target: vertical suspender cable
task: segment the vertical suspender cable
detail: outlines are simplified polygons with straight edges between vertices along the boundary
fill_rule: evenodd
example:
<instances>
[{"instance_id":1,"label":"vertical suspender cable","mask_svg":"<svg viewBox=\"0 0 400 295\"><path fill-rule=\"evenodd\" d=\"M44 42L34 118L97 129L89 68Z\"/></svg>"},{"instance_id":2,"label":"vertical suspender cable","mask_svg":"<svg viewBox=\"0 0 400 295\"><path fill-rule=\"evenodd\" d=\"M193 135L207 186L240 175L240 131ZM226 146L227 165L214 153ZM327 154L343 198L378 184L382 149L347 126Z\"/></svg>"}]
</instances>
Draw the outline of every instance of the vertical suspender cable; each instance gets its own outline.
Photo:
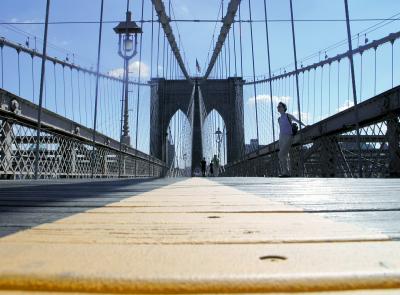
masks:
<instances>
[{"instance_id":1,"label":"vertical suspender cable","mask_svg":"<svg viewBox=\"0 0 400 295\"><path fill-rule=\"evenodd\" d=\"M243 61L242 44L242 30L241 13L241 2L239 5L239 34L240 56L241 73L241 77L243 77Z\"/></svg>"},{"instance_id":2,"label":"vertical suspender cable","mask_svg":"<svg viewBox=\"0 0 400 295\"><path fill-rule=\"evenodd\" d=\"M163 78L167 77L166 76L165 65L165 46L166 40L165 33L163 33L163 52L162 56L163 70Z\"/></svg>"},{"instance_id":3,"label":"vertical suspender cable","mask_svg":"<svg viewBox=\"0 0 400 295\"><path fill-rule=\"evenodd\" d=\"M339 110L340 106L340 60L338 60L337 77L338 84L337 91L337 112L341 111Z\"/></svg>"},{"instance_id":4,"label":"vertical suspender cable","mask_svg":"<svg viewBox=\"0 0 400 295\"><path fill-rule=\"evenodd\" d=\"M136 116L136 123L135 142L135 148L138 149L138 136L139 128L138 124L139 122L139 118L140 96L140 90L141 84L137 85L137 97ZM140 84L141 80L141 72L142 52L142 34L140 35L139 50L140 50L139 55L139 61L138 76L138 80ZM141 26L143 26L144 3L144 0L142 0L141 15Z\"/></svg>"},{"instance_id":5,"label":"vertical suspender cable","mask_svg":"<svg viewBox=\"0 0 400 295\"><path fill-rule=\"evenodd\" d=\"M159 78L159 60L160 44L160 22L158 22L158 33L157 50L157 62L156 66L157 74L157 78Z\"/></svg>"},{"instance_id":6,"label":"vertical suspender cable","mask_svg":"<svg viewBox=\"0 0 400 295\"><path fill-rule=\"evenodd\" d=\"M47 0L46 4L46 8L45 25L44 32L42 57L41 70L41 76L39 94L38 118L38 122L36 138L35 162L35 179L39 179L39 149L40 143L41 121L42 108L43 98L43 91L45 71L45 65L47 53L47 42L48 28L49 16L50 4L50 0Z\"/></svg>"},{"instance_id":7,"label":"vertical suspender cable","mask_svg":"<svg viewBox=\"0 0 400 295\"><path fill-rule=\"evenodd\" d=\"M74 68L70 67L70 78L71 94L71 106L72 116L72 120L75 121L75 116L74 99L74 95L73 78L73 69Z\"/></svg>"},{"instance_id":8,"label":"vertical suspender cable","mask_svg":"<svg viewBox=\"0 0 400 295\"><path fill-rule=\"evenodd\" d=\"M65 77L65 67L66 66L62 65L63 71L63 97L64 113L64 117L67 117L66 106L66 94Z\"/></svg>"},{"instance_id":9,"label":"vertical suspender cable","mask_svg":"<svg viewBox=\"0 0 400 295\"><path fill-rule=\"evenodd\" d=\"M374 47L374 95L376 95L376 86L377 70L377 57L376 50L377 52L377 47Z\"/></svg>"},{"instance_id":10,"label":"vertical suspender cable","mask_svg":"<svg viewBox=\"0 0 400 295\"><path fill-rule=\"evenodd\" d=\"M328 116L330 116L330 112L331 96L331 63L329 63L328 78Z\"/></svg>"},{"instance_id":11,"label":"vertical suspender cable","mask_svg":"<svg viewBox=\"0 0 400 295\"><path fill-rule=\"evenodd\" d=\"M228 32L228 56L229 67L228 65L229 72L229 76L231 76L231 56L230 41L230 36Z\"/></svg>"},{"instance_id":12,"label":"vertical suspender cable","mask_svg":"<svg viewBox=\"0 0 400 295\"><path fill-rule=\"evenodd\" d=\"M4 58L3 51L4 45L2 42L0 45L1 63L1 78L2 76L1 83L1 87L4 88Z\"/></svg>"},{"instance_id":13,"label":"vertical suspender cable","mask_svg":"<svg viewBox=\"0 0 400 295\"><path fill-rule=\"evenodd\" d=\"M358 152L358 163L359 177L362 177L362 169L361 146L360 139L359 120L358 107L356 87L355 78L354 66L352 50L352 44L350 24L349 17L348 5L348 1L344 0L346 19L348 45L349 49L348 52L350 63L351 76L352 82L353 95L354 107L354 111L356 123L357 140Z\"/></svg>"},{"instance_id":14,"label":"vertical suspender cable","mask_svg":"<svg viewBox=\"0 0 400 295\"><path fill-rule=\"evenodd\" d=\"M315 114L316 110L315 112L316 106L316 73L317 69L315 68L314 67L313 84L313 125L315 122Z\"/></svg>"},{"instance_id":15,"label":"vertical suspender cable","mask_svg":"<svg viewBox=\"0 0 400 295\"><path fill-rule=\"evenodd\" d=\"M150 9L152 10L151 23L151 53L150 60L150 78L154 77L153 76L153 50L154 32L154 9Z\"/></svg>"},{"instance_id":16,"label":"vertical suspender cable","mask_svg":"<svg viewBox=\"0 0 400 295\"><path fill-rule=\"evenodd\" d=\"M302 74L302 81L301 92L301 96L303 99L301 101L301 109L304 110L304 103L305 105L304 97L304 93L305 89L304 85L305 81L304 82L305 78L305 71L303 71Z\"/></svg>"},{"instance_id":17,"label":"vertical suspender cable","mask_svg":"<svg viewBox=\"0 0 400 295\"><path fill-rule=\"evenodd\" d=\"M34 66L34 56L32 53L31 58L31 69L32 85L32 101L35 102L35 87ZM54 61L54 65L55 67L55 63Z\"/></svg>"},{"instance_id":18,"label":"vertical suspender cable","mask_svg":"<svg viewBox=\"0 0 400 295\"><path fill-rule=\"evenodd\" d=\"M56 62L53 62L53 70L54 86L54 95L55 107L56 113L58 113L57 98L57 84L56 67Z\"/></svg>"},{"instance_id":19,"label":"vertical suspender cable","mask_svg":"<svg viewBox=\"0 0 400 295\"><path fill-rule=\"evenodd\" d=\"M273 101L272 82L271 75L271 71L270 52L269 39L268 22L267 11L266 0L264 0L264 7L265 25L266 33L267 49L268 65L269 81L270 97L271 117L272 123L273 139L274 143L275 141L275 128L274 124L275 124L274 118Z\"/></svg>"},{"instance_id":20,"label":"vertical suspender cable","mask_svg":"<svg viewBox=\"0 0 400 295\"><path fill-rule=\"evenodd\" d=\"M232 25L233 27L233 42L234 58L235 73L235 77L237 77L237 66L236 45L236 38L235 27L235 23L234 21Z\"/></svg>"},{"instance_id":21,"label":"vertical suspender cable","mask_svg":"<svg viewBox=\"0 0 400 295\"><path fill-rule=\"evenodd\" d=\"M18 72L18 96L21 96L21 80L20 63L20 51L22 50L18 49L17 50L17 56Z\"/></svg>"},{"instance_id":22,"label":"vertical suspender cable","mask_svg":"<svg viewBox=\"0 0 400 295\"><path fill-rule=\"evenodd\" d=\"M83 124L81 110L82 105L81 104L81 95L80 78L80 71L78 68L77 73L77 79L78 95L78 101L79 117L79 123L82 124Z\"/></svg>"},{"instance_id":23,"label":"vertical suspender cable","mask_svg":"<svg viewBox=\"0 0 400 295\"><path fill-rule=\"evenodd\" d=\"M395 39L391 40L391 86L393 89L394 83L394 40Z\"/></svg>"},{"instance_id":24,"label":"vertical suspender cable","mask_svg":"<svg viewBox=\"0 0 400 295\"><path fill-rule=\"evenodd\" d=\"M85 102L84 106L85 114L85 126L88 126L88 121L87 104L87 95L86 78L86 72L84 72L83 80L84 88L84 98Z\"/></svg>"},{"instance_id":25,"label":"vertical suspender cable","mask_svg":"<svg viewBox=\"0 0 400 295\"><path fill-rule=\"evenodd\" d=\"M298 76L297 57L296 48L295 35L294 22L293 13L293 9L292 0L290 0L290 4L291 22L292 31L293 49L295 68L296 87L297 101L298 113L298 117L299 121L302 122L301 117L300 99L299 90ZM304 175L304 166L302 152L302 135L300 132L300 150L299 154L300 158L300 171L303 177ZM301 128L301 123L300 124L299 128L301 132L302 127Z\"/></svg>"},{"instance_id":26,"label":"vertical suspender cable","mask_svg":"<svg viewBox=\"0 0 400 295\"><path fill-rule=\"evenodd\" d=\"M123 123L124 105L125 87L127 87L128 86L124 84L126 83L122 83L122 91L121 102L120 121L120 129L119 148L120 154L119 152L118 171L118 177L121 178L122 174L121 167L122 169L122 145L123 127ZM128 60L124 59L124 69L128 68L127 67L127 61Z\"/></svg>"},{"instance_id":27,"label":"vertical suspender cable","mask_svg":"<svg viewBox=\"0 0 400 295\"><path fill-rule=\"evenodd\" d=\"M150 71L150 79L154 78L153 77L153 52L154 34L154 10L152 7L151 26L151 62ZM148 167L149 171L148 176L150 177L151 170L150 153L150 148L151 144L149 139L149 153ZM150 119L152 116L152 111L153 109L150 103ZM151 90L150 88L150 92L151 94Z\"/></svg>"},{"instance_id":28,"label":"vertical suspender cable","mask_svg":"<svg viewBox=\"0 0 400 295\"><path fill-rule=\"evenodd\" d=\"M320 96L320 120L322 119L323 105L323 73L324 67L322 64L321 69L321 79Z\"/></svg>"},{"instance_id":29,"label":"vertical suspender cable","mask_svg":"<svg viewBox=\"0 0 400 295\"><path fill-rule=\"evenodd\" d=\"M363 79L363 53L361 50L360 55L360 91L359 98L361 102L362 100L362 95Z\"/></svg>"},{"instance_id":30,"label":"vertical suspender cable","mask_svg":"<svg viewBox=\"0 0 400 295\"><path fill-rule=\"evenodd\" d=\"M253 34L252 21L251 4L251 0L248 1L249 5L249 9L250 25L251 41L252 57L252 61L253 79L254 83L253 84L254 96L255 106L256 126L257 146L257 151L259 147L259 135L258 116L257 97L257 91L255 81L255 68L254 51Z\"/></svg>"},{"instance_id":31,"label":"vertical suspender cable","mask_svg":"<svg viewBox=\"0 0 400 295\"><path fill-rule=\"evenodd\" d=\"M97 118L98 99L99 85L99 69L100 65L101 47L102 34L103 16L103 12L104 0L101 0L100 17L99 33L98 42L97 58L96 73L96 77L95 98L94 108L93 127L93 133L92 138L93 148L92 152L91 171L91 175L92 179L94 177L95 151L96 136Z\"/></svg>"},{"instance_id":32,"label":"vertical suspender cable","mask_svg":"<svg viewBox=\"0 0 400 295\"><path fill-rule=\"evenodd\" d=\"M309 114L310 110L309 106L310 98L310 69L308 69L307 78L307 113ZM307 121L307 126L309 123L310 117L308 114L307 119L306 117Z\"/></svg>"}]
</instances>

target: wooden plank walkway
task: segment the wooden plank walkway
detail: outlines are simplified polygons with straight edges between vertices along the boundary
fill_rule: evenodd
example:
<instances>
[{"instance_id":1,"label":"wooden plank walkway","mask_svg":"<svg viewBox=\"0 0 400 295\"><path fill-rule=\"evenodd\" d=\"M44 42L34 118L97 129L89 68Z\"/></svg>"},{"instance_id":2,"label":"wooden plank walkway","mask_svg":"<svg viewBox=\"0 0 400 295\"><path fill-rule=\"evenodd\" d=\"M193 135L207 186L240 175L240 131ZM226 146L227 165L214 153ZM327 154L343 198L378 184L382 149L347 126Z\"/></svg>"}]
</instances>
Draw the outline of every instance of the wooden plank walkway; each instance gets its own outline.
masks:
<instances>
[{"instance_id":1,"label":"wooden plank walkway","mask_svg":"<svg viewBox=\"0 0 400 295\"><path fill-rule=\"evenodd\" d=\"M400 294L400 181L393 179L332 179L216 178L210 179L192 178L188 179L161 179L150 181L124 180L87 182L83 181L0 182L0 294L60 294L64 292L87 293L130 293L134 294L155 293L268 293L315 292L319 294Z\"/></svg>"}]
</instances>

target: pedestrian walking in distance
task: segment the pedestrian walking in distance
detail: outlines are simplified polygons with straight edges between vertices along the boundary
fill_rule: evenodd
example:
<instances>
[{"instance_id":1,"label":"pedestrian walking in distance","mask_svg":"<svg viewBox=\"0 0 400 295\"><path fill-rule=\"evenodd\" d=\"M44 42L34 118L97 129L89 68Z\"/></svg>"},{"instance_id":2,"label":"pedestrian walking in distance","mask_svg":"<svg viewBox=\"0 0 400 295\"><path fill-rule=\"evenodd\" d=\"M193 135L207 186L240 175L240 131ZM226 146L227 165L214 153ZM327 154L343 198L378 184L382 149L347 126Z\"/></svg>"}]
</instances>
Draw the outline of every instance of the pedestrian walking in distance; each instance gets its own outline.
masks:
<instances>
[{"instance_id":1,"label":"pedestrian walking in distance","mask_svg":"<svg viewBox=\"0 0 400 295\"><path fill-rule=\"evenodd\" d=\"M207 163L204 157L203 158L201 161L201 165L202 175L204 178L206 175L206 165Z\"/></svg>"}]
</instances>

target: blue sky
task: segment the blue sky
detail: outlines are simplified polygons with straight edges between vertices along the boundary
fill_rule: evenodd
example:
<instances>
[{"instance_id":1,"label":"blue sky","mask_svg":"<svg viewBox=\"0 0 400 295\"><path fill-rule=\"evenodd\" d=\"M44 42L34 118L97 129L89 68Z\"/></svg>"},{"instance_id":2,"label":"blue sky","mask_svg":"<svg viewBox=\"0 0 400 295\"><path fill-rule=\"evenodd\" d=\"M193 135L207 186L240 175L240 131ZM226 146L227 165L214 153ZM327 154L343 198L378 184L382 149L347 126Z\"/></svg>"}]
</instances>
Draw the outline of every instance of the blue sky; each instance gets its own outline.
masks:
<instances>
[{"instance_id":1,"label":"blue sky","mask_svg":"<svg viewBox=\"0 0 400 295\"><path fill-rule=\"evenodd\" d=\"M77 54L76 60L87 64L95 63L98 24L69 24L67 25L50 25L49 39L52 44ZM298 53L299 59L346 38L345 22L332 22L324 23L320 22L302 23L298 22L296 26ZM195 59L197 58L202 66L205 64L214 26L214 23L178 23L183 45L191 72L195 73ZM99 17L100 0L52 0L50 21L96 21ZM294 14L296 19L344 19L344 8L342 0L294 0ZM5 21L40 21L44 20L45 0L30 1L26 0L2 0L0 18ZM292 59L290 22L270 23L272 68L277 69L290 63ZM349 0L351 18L381 18L388 17L400 11L400 3L396 0ZM220 0L195 1L191 0L170 0L177 18L216 19ZM117 40L112 28L116 24L104 24L104 34L102 68L106 70L120 67L121 61L116 52ZM263 23L254 24L254 34L256 42L256 58L261 66L256 67L257 74L261 75L267 72L261 61L265 59L265 36ZM105 20L121 20L124 16L126 0L105 0ZM289 1L268 0L269 19L289 19ZM150 41L151 25L147 23L143 26L144 34L143 61L150 64ZM248 24L243 24L243 36L245 47L245 76L251 74L250 61L250 52L248 47L249 35ZM252 0L253 19L263 19L263 0ZM368 36L371 39L400 28L398 21ZM18 27L35 35L42 36L42 25L18 25ZM352 22L352 30L354 34L377 22ZM140 0L130 0L135 21L140 19ZM1 34L21 42L25 42L25 37L11 32L2 28ZM144 15L147 20L151 19L151 2L146 0ZM242 4L242 19L248 19L248 1L244 0ZM54 51L55 55L62 57L65 52ZM224 0L224 5L227 6L228 1ZM167 6L169 1L164 1ZM176 27L173 25L176 34Z\"/></svg>"},{"instance_id":2,"label":"blue sky","mask_svg":"<svg viewBox=\"0 0 400 295\"><path fill-rule=\"evenodd\" d=\"M68 54L71 61L73 53L75 63L85 66L95 66L98 34L98 24L55 24L49 26L49 54L64 59ZM295 26L298 58L301 63L303 58L315 53L315 57L304 62L304 65L317 61L325 56L325 51L320 50L346 38L346 27L343 21L336 22L296 22ZM178 26L183 50L190 73L195 74L195 61L197 57L204 73L213 32L215 27L215 23L184 23L180 22L171 24L178 39ZM290 23L286 21L269 23L272 68L276 74L285 68L288 72L293 69L293 55ZM52 0L51 5L50 21L95 21L99 20L100 0ZM11 22L27 22L44 21L45 0L1 0L0 20ZM294 0L294 19L344 19L344 5L342 0ZM386 18L400 12L400 0L349 0L350 17L354 19L369 18ZM220 0L170 0L176 19L216 19ZM339 90L340 98L338 104L326 104L327 68L321 80L323 93L318 87L316 91L323 101L317 107L319 114L310 114L312 108L303 109L306 117L314 117L314 121L336 111L346 105L348 98L344 86L347 80L347 74L344 64L340 73L343 89ZM101 64L102 71L116 70L122 66L122 60L117 54L117 37L112 29L116 24L105 24L103 30L103 38ZM257 77L267 74L265 23L255 23L253 26ZM390 88L390 46L379 51L378 91ZM251 99L254 95L252 87L245 87L246 142L255 137L254 107L251 103ZM267 0L269 20L286 20L290 19L289 0ZM105 0L104 21L118 21L124 19L126 0ZM252 72L249 23L243 23L242 30L244 75L246 79L251 78ZM146 22L143 26L143 41L142 56L145 80L149 79L151 50L151 24ZM400 30L400 21L397 20L366 35L370 41ZM371 56L364 58L364 69L367 68L363 83L365 99L373 95L371 80ZM37 47L41 50L40 42L43 32L43 25L13 25L31 35L30 47L33 47L33 35L38 36ZM260 113L266 123L262 126L265 136L261 139L265 143L271 141L271 128L268 117L271 110L262 104L262 97L259 97L261 106ZM24 43L27 37L25 33L16 33L6 26L0 24L0 35L17 42ZM253 21L264 19L263 0L252 0ZM369 21L352 21L351 26L352 33L355 34L379 22L375 20ZM400 60L399 42L394 43L395 60L395 85L400 83L400 74L399 70ZM277 85L278 100L287 96L292 108L291 112L297 113L293 103L293 91L278 91L282 85ZM141 0L131 0L131 8L135 21L140 20L140 12ZM242 19L249 19L248 0L243 0L241 6ZM145 0L144 19L151 20L151 0ZM347 50L346 45L327 52L329 57ZM257 95L269 95L269 89L261 85L257 89ZM354 48L358 43L363 44L365 37L363 33L358 39L354 40ZM16 91L16 80L8 81L8 87ZM118 136L118 122L114 124L113 137ZM311 96L304 92L304 103ZM154 25L155 39L158 25ZM356 69L356 78L360 81L359 73ZM225 11L229 0L224 0ZM220 23L215 31L218 36ZM360 67L360 61L356 61L356 67ZM143 96L147 95L146 90L142 90ZM154 63L153 74L157 67ZM71 117L76 110L71 110ZM236 23L236 34L239 31ZM169 1L163 1L167 6ZM24 93L31 93L28 89ZM49 101L49 108L53 107Z\"/></svg>"}]
</instances>

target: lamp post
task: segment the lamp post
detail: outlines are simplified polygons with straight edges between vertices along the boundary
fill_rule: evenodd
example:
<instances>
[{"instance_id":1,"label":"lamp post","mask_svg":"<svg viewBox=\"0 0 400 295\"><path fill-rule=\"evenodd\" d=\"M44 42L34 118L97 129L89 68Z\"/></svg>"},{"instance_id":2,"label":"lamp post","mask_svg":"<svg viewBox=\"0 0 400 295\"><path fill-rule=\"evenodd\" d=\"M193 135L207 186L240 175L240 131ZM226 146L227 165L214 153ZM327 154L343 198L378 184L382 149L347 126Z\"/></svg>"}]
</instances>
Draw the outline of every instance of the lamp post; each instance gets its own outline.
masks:
<instances>
[{"instance_id":1,"label":"lamp post","mask_svg":"<svg viewBox=\"0 0 400 295\"><path fill-rule=\"evenodd\" d=\"M129 117L128 102L128 90L129 68L129 60L134 57L137 53L137 35L142 33L142 29L133 21L131 19L131 12L127 10L126 15L126 20L118 24L113 30L118 34L119 38L118 47L119 45L118 53L124 60L124 105L123 122L123 126L121 138L121 143L129 146L130 144L129 125L128 121Z\"/></svg>"},{"instance_id":2,"label":"lamp post","mask_svg":"<svg viewBox=\"0 0 400 295\"><path fill-rule=\"evenodd\" d=\"M220 153L221 145L223 138L222 133L219 127L218 127L216 132L215 133L216 137L216 141L218 149L218 158L220 162L221 160L221 156L220 158L221 154Z\"/></svg>"}]
</instances>

